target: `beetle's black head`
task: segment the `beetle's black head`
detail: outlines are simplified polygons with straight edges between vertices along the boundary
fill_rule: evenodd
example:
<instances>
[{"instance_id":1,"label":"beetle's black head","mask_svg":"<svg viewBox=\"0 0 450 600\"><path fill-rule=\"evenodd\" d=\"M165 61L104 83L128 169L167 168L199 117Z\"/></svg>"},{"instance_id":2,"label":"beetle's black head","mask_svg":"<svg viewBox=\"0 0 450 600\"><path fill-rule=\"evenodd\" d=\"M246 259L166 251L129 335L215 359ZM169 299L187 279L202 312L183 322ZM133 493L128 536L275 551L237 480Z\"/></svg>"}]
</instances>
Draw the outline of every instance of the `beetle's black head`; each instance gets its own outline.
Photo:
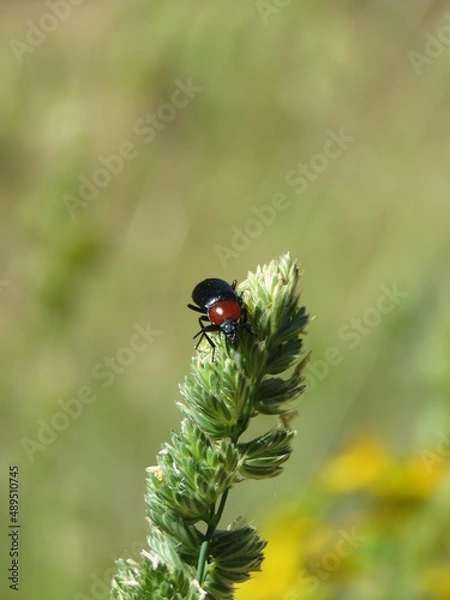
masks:
<instances>
[{"instance_id":1,"label":"beetle's black head","mask_svg":"<svg viewBox=\"0 0 450 600\"><path fill-rule=\"evenodd\" d=\"M237 337L238 323L235 319L225 319L220 326L221 331L223 332L227 340L230 344L235 345L237 341Z\"/></svg>"}]
</instances>

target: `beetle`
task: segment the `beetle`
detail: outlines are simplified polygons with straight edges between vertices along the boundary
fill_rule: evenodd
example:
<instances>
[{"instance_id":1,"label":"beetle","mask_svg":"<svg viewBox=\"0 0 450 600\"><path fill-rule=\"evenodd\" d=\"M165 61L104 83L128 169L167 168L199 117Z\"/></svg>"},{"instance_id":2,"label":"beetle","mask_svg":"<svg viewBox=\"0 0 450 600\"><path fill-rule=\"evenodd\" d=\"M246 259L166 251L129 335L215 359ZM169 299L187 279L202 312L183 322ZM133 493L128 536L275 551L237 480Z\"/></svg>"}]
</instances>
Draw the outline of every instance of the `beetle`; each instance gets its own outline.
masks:
<instances>
[{"instance_id":1,"label":"beetle","mask_svg":"<svg viewBox=\"0 0 450 600\"><path fill-rule=\"evenodd\" d=\"M208 333L218 331L223 333L228 343L234 346L237 344L237 330L242 327L253 333L247 320L247 313L241 297L236 292L237 279L230 284L220 278L208 278L197 284L191 294L195 305L188 303L188 308L202 314L198 321L201 329L193 338L201 337L195 346L196 350L204 337L205 337L212 348L212 360L214 360L215 345Z\"/></svg>"}]
</instances>

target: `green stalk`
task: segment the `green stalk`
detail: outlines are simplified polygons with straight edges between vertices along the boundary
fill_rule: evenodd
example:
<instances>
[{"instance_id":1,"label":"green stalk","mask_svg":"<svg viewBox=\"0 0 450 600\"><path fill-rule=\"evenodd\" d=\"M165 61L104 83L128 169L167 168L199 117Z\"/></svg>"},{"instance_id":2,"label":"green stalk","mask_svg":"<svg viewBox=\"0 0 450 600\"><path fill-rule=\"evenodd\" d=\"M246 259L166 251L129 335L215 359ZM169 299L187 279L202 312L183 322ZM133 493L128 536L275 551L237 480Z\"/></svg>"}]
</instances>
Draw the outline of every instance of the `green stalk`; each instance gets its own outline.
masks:
<instances>
[{"instance_id":1,"label":"green stalk","mask_svg":"<svg viewBox=\"0 0 450 600\"><path fill-rule=\"evenodd\" d=\"M287 254L251 273L238 289L246 308L253 335L241 327L237 346L231 346L221 334L215 337L215 361L211 360L211 348L205 343L194 356L189 374L180 388L183 400L177 404L184 418L179 432L172 432L170 443L164 444L157 458L157 465L148 469L146 502L150 532L141 562L118 561L111 592L111 600L233 600L235 584L244 582L262 566L265 543L254 528L241 519L232 527L218 529L230 490L248 479L263 479L278 476L292 451L291 444L295 432L289 427L295 412L292 402L304 391L302 371L307 361L302 345L302 337L309 318L300 303L297 288L300 276L298 264ZM238 441L253 418L261 414L276 416L278 420L269 431L245 443ZM207 526L206 533L201 530L205 522Z\"/></svg>"},{"instance_id":2,"label":"green stalk","mask_svg":"<svg viewBox=\"0 0 450 600\"><path fill-rule=\"evenodd\" d=\"M197 580L201 586L203 583L206 565L208 558L208 552L211 540L220 521L226 502L229 491L228 488L222 495L218 511L213 516L208 526L204 542L203 542L200 550L197 571Z\"/></svg>"}]
</instances>

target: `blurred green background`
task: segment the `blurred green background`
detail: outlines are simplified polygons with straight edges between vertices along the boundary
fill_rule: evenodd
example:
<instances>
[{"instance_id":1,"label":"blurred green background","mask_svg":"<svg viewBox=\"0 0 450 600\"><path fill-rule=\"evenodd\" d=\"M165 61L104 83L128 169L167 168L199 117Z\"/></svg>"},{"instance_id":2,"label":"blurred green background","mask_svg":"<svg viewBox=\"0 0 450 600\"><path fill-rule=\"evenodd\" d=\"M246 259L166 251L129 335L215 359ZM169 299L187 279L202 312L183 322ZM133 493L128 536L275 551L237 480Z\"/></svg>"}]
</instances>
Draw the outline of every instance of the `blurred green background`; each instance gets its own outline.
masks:
<instances>
[{"instance_id":1,"label":"blurred green background","mask_svg":"<svg viewBox=\"0 0 450 600\"><path fill-rule=\"evenodd\" d=\"M450 112L450 31L445 2L275 2L161 2L86 0L79 2L2 2L0 65L1 69L0 339L2 415L2 511L6 539L8 464L20 465L20 592L1 591L17 599L106 598L115 557L136 555L145 539L144 505L145 473L172 428L179 427L178 386L189 366L198 319L185 308L195 283L208 276L242 280L248 271L288 250L303 264L303 299L313 319L306 342L313 353L308 375L310 390L300 405L294 454L281 478L237 488L231 495L225 518L243 515L259 524L271 513L307 494L312 476L355 436L376 436L396 454L424 456L438 453L440 465L450 452L449 298L450 218L449 188ZM383 570L372 584L372 598L402 598L385 594ZM430 510L425 531L448 527ZM385 301L386 289L400 292L395 303ZM108 357L116 357L123 367L107 367ZM55 417L65 407L79 417ZM150 332L136 343L139 326ZM80 394L92 401L86 405L73 400ZM272 599L289 599L281 588ZM404 598L435 598L418 593Z\"/></svg>"}]
</instances>

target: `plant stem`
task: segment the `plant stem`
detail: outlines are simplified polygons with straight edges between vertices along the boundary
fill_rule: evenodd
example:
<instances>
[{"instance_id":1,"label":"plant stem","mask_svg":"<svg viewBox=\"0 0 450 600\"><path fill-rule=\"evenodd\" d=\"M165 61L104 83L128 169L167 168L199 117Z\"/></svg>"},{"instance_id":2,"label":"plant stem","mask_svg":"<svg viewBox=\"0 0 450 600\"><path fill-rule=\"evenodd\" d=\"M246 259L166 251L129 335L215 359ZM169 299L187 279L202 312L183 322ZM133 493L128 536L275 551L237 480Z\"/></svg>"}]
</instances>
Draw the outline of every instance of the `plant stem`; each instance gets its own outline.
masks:
<instances>
[{"instance_id":1,"label":"plant stem","mask_svg":"<svg viewBox=\"0 0 450 600\"><path fill-rule=\"evenodd\" d=\"M226 502L229 490L228 489L222 494L218 510L212 517L208 525L207 531L204 540L200 549L197 571L197 580L200 585L202 585L205 573L205 569L208 558L208 552L210 543L213 536L220 521Z\"/></svg>"}]
</instances>

